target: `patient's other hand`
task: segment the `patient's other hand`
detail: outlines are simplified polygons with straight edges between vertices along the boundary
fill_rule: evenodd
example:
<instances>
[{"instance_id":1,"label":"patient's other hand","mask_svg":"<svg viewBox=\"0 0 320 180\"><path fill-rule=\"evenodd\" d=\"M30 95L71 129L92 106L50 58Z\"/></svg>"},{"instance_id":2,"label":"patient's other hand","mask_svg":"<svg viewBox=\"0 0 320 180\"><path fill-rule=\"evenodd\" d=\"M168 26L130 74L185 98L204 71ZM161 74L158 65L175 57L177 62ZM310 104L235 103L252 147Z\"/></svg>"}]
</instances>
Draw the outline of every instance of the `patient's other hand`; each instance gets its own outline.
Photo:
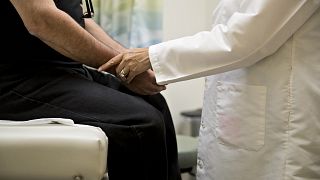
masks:
<instances>
[{"instance_id":1,"label":"patient's other hand","mask_svg":"<svg viewBox=\"0 0 320 180\"><path fill-rule=\"evenodd\" d=\"M144 95L153 95L158 93L166 89L166 86L164 85L158 85L156 82L155 76L153 71L150 69L136 76L129 84L125 84L126 87L132 91L139 94Z\"/></svg>"}]
</instances>

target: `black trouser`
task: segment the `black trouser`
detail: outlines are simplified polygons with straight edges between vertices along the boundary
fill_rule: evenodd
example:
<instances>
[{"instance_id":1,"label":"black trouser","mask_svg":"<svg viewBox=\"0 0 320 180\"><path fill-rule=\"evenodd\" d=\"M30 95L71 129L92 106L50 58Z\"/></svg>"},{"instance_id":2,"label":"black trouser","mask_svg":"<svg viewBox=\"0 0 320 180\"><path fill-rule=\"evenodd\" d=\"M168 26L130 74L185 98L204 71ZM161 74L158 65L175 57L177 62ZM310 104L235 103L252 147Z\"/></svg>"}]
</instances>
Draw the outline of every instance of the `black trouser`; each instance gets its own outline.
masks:
<instances>
[{"instance_id":1,"label":"black trouser","mask_svg":"<svg viewBox=\"0 0 320 180\"><path fill-rule=\"evenodd\" d=\"M96 71L82 67L80 68L67 69L61 68L45 68L36 72L17 72L22 74L14 77L12 83L4 83L5 79L2 74L0 85L2 84L0 91L0 119L19 120L26 120L38 118L53 117L69 118L74 120L75 123L91 125L100 127L106 134L109 138L108 161L108 172L110 180L176 180L181 179L177 159L177 148L174 127L170 113L165 100L160 94L149 96L140 96L133 93L127 89L113 76L100 73ZM3 84L11 84L6 86Z\"/></svg>"}]
</instances>

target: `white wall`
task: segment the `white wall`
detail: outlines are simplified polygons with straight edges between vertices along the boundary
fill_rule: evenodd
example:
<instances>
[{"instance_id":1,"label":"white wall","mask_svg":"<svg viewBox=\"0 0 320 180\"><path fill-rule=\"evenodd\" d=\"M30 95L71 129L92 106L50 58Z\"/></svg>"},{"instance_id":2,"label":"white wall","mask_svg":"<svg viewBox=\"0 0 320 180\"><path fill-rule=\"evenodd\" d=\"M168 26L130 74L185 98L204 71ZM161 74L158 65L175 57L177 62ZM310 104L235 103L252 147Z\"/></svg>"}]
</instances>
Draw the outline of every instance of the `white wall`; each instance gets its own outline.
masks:
<instances>
[{"instance_id":1,"label":"white wall","mask_svg":"<svg viewBox=\"0 0 320 180\"><path fill-rule=\"evenodd\" d=\"M211 26L211 16L212 12L218 0L164 0L164 17L163 21L164 41L194 34L197 32L204 30L209 30ZM202 107L204 86L204 78L195 79L171 84L167 85L167 90L162 92L162 93L166 98L173 117L176 129L178 134L184 133L187 126L181 115L180 116L181 111L191 110Z\"/></svg>"}]
</instances>

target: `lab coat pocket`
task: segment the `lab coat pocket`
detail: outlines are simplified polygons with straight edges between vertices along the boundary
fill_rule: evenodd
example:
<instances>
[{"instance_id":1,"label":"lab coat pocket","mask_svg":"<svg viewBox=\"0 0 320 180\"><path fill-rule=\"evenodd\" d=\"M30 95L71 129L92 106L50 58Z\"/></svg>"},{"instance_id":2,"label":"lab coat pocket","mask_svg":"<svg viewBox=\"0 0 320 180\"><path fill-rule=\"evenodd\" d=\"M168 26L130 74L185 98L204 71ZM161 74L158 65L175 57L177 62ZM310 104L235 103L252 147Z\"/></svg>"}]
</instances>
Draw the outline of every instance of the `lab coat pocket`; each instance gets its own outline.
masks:
<instances>
[{"instance_id":1,"label":"lab coat pocket","mask_svg":"<svg viewBox=\"0 0 320 180\"><path fill-rule=\"evenodd\" d=\"M223 82L218 82L217 90L216 111L216 115L217 119L215 132L218 140L222 145L238 148L244 149L252 151L258 151L264 145L265 129L265 115L266 95L266 91L267 91L265 86L258 86L246 85Z\"/></svg>"}]
</instances>

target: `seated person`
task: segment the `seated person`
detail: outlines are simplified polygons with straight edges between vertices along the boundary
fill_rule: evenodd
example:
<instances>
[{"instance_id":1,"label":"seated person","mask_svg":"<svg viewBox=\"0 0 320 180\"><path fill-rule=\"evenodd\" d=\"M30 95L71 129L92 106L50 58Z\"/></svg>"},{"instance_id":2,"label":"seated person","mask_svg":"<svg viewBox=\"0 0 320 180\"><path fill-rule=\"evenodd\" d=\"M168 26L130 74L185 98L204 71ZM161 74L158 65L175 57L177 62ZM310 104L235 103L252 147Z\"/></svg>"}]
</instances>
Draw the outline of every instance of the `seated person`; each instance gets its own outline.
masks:
<instances>
[{"instance_id":1,"label":"seated person","mask_svg":"<svg viewBox=\"0 0 320 180\"><path fill-rule=\"evenodd\" d=\"M103 73L93 70L126 49L109 36L90 18L91 12L85 16L83 15L82 4L81 0L31 0L25 1L11 0L9 1L1 1L3 16L4 35L10 38L5 38L3 43L5 47L1 50L2 57L8 57L0 59L0 119L16 120L17 121L50 117L70 118L77 123L91 125L99 127L105 132L109 139L108 173L110 180L181 180L177 158L177 149L175 133L171 115L165 100L159 92L165 89L165 86L161 86L150 80L155 78L153 71L149 70L136 78L130 85L122 82L115 76L109 73Z\"/></svg>"}]
</instances>

